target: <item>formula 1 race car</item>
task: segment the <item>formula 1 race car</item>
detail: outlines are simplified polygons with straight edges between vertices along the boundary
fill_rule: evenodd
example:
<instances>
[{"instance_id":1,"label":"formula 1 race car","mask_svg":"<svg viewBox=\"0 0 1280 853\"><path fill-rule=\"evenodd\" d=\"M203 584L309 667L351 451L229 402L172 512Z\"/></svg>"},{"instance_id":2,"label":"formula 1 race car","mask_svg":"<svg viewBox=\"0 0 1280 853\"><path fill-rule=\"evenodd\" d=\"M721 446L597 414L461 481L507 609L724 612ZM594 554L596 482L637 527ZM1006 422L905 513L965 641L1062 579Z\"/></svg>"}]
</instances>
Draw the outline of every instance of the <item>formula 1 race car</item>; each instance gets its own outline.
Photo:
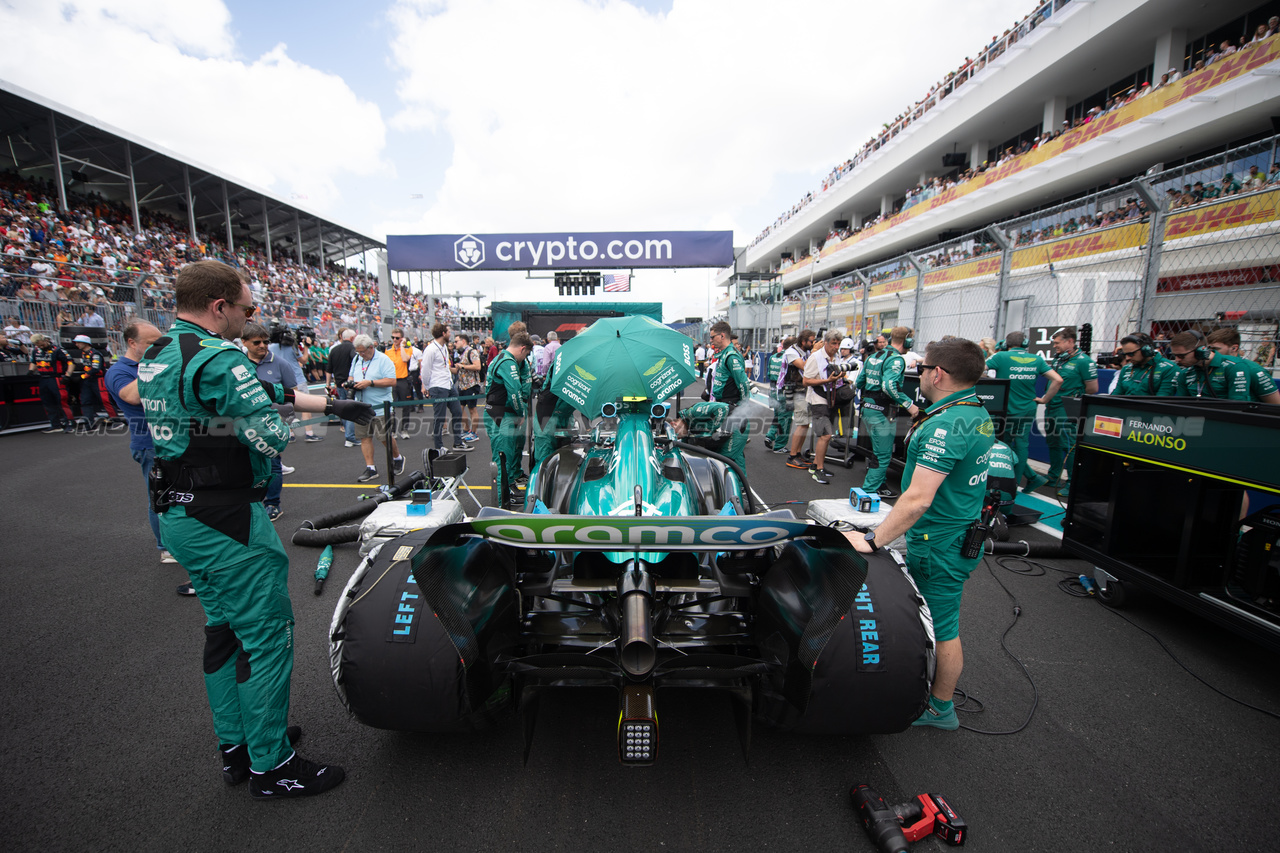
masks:
<instances>
[{"instance_id":1,"label":"formula 1 race car","mask_svg":"<svg viewBox=\"0 0 1280 853\"><path fill-rule=\"evenodd\" d=\"M593 430L561 448L533 471L522 514L488 506L468 521L408 533L373 550L353 575L334 615L330 659L337 691L352 714L369 726L420 733L480 729L514 710L524 714L527 737L538 696L546 691L611 685L619 692L618 756L626 764L651 764L658 748L657 693L671 686L722 691L735 699L745 748L752 720L796 731L845 735L902 731L923 712L934 665L932 624L927 607L896 555L885 548L864 560L836 530L795 518L790 511L763 511L735 463L714 452L678 439L665 418L666 405L634 400L605 407Z\"/></svg>"}]
</instances>

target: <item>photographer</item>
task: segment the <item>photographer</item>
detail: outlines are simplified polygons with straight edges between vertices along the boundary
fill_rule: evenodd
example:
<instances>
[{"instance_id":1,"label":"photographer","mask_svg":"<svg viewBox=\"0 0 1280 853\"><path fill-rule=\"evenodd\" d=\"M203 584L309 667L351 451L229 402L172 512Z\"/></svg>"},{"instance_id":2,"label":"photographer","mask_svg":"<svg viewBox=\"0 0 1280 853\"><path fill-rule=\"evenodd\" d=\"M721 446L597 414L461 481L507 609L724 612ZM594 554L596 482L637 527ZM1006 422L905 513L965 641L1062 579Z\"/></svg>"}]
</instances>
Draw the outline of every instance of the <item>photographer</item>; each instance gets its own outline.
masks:
<instances>
[{"instance_id":1,"label":"photographer","mask_svg":"<svg viewBox=\"0 0 1280 853\"><path fill-rule=\"evenodd\" d=\"M802 449L807 438L810 417L802 380L809 353L814 347L816 336L814 330L806 329L800 333L795 343L784 352L782 374L779 380L786 409L789 415L790 446L786 466L806 470L808 466L803 457Z\"/></svg>"},{"instance_id":2,"label":"photographer","mask_svg":"<svg viewBox=\"0 0 1280 853\"><path fill-rule=\"evenodd\" d=\"M906 365L903 355L909 348L910 328L899 326L891 330L888 345L867 359L855 382L855 387L862 392L862 421L867 427L877 464L874 468L869 465L862 488L886 498L892 498L898 495L886 484L895 436L895 421L899 408L905 408L914 419L919 410L915 403L900 389ZM884 339L883 333L877 340Z\"/></svg>"},{"instance_id":3,"label":"photographer","mask_svg":"<svg viewBox=\"0 0 1280 853\"><path fill-rule=\"evenodd\" d=\"M815 455L813 464L808 469L812 478L820 485L829 485L831 475L824 468L826 451L834 431L831 416L832 410L830 398L831 387L843 376L843 366L832 362L843 338L843 332L831 331L824 336L822 347L816 347L806 363L802 379L805 390L811 425L815 438Z\"/></svg>"},{"instance_id":4,"label":"photographer","mask_svg":"<svg viewBox=\"0 0 1280 853\"><path fill-rule=\"evenodd\" d=\"M1112 394L1118 396L1174 396L1177 392L1177 377L1179 370L1174 364L1160 354L1151 338L1141 333L1124 337L1120 342L1120 356L1127 362L1119 373Z\"/></svg>"},{"instance_id":5,"label":"photographer","mask_svg":"<svg viewBox=\"0 0 1280 853\"><path fill-rule=\"evenodd\" d=\"M982 350L970 340L954 339L931 343L919 368L921 392L931 405L908 433L906 462L902 477L903 493L885 520L871 534L845 533L855 549L866 554L878 549L877 541L890 542L905 533L907 545L906 564L933 616L938 664L927 709L914 724L954 731L959 726L952 700L964 664L958 627L963 584L981 559L981 541L974 556L965 556L963 549L984 532L977 528L986 492L990 451L994 442L992 422L973 389L985 368Z\"/></svg>"},{"instance_id":6,"label":"photographer","mask_svg":"<svg viewBox=\"0 0 1280 853\"><path fill-rule=\"evenodd\" d=\"M351 366L355 353L352 341L356 335L354 330L344 327L339 333L340 342L331 348L328 357L328 372L327 379L330 392L342 400L350 399L352 392L346 387L349 379ZM357 443L354 434L354 423L343 420L345 447L356 447Z\"/></svg>"},{"instance_id":7,"label":"photographer","mask_svg":"<svg viewBox=\"0 0 1280 853\"><path fill-rule=\"evenodd\" d=\"M1067 417L1063 400L1067 397L1078 398L1084 394L1096 394L1098 390L1097 368L1092 359L1078 349L1075 332L1065 329L1054 333L1051 343L1057 354L1053 363L1054 369L1063 379L1058 393L1046 402L1045 431L1049 452L1048 486L1057 489L1058 496L1064 497L1069 494L1071 470L1073 465L1077 423ZM1067 481L1058 489L1058 482L1065 469Z\"/></svg>"}]
</instances>

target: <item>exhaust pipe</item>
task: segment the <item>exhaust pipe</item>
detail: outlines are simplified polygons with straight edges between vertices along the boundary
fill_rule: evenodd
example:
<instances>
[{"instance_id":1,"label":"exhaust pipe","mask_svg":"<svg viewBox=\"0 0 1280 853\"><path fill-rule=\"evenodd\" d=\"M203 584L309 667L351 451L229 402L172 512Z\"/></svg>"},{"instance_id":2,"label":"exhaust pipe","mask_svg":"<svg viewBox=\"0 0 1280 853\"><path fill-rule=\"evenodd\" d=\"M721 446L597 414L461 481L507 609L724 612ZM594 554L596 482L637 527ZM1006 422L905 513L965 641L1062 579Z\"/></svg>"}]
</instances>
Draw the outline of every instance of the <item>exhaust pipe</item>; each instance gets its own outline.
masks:
<instances>
[{"instance_id":1,"label":"exhaust pipe","mask_svg":"<svg viewBox=\"0 0 1280 853\"><path fill-rule=\"evenodd\" d=\"M623 573L619 583L619 594L621 614L621 633L619 641L620 664L629 675L636 677L647 675L653 668L656 662L656 647L652 631L652 598L654 590L653 578L634 562Z\"/></svg>"},{"instance_id":2,"label":"exhaust pipe","mask_svg":"<svg viewBox=\"0 0 1280 853\"><path fill-rule=\"evenodd\" d=\"M620 710L618 734L619 757L622 764L634 766L652 765L655 761L658 747L658 727L654 694L652 684L630 684L623 687L620 693Z\"/></svg>"}]
</instances>

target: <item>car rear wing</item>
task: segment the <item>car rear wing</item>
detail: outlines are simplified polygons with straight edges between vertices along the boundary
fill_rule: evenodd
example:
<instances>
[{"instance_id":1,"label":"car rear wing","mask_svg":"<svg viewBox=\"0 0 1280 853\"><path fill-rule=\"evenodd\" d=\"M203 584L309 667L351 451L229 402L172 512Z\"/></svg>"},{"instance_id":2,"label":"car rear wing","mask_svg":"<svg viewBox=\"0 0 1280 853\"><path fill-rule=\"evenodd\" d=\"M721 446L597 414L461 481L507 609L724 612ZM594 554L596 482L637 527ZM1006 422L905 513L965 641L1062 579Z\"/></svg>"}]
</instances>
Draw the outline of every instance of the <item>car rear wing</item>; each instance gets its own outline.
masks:
<instances>
[{"instance_id":1,"label":"car rear wing","mask_svg":"<svg viewBox=\"0 0 1280 853\"><path fill-rule=\"evenodd\" d=\"M524 549L585 551L750 551L784 544L795 539L812 539L825 546L851 547L847 539L833 528L797 520L787 512L754 516L683 516L679 517L627 516L592 516L516 513L487 507L472 521L448 525L437 530L427 544L450 542L466 536L478 536L496 543Z\"/></svg>"}]
</instances>

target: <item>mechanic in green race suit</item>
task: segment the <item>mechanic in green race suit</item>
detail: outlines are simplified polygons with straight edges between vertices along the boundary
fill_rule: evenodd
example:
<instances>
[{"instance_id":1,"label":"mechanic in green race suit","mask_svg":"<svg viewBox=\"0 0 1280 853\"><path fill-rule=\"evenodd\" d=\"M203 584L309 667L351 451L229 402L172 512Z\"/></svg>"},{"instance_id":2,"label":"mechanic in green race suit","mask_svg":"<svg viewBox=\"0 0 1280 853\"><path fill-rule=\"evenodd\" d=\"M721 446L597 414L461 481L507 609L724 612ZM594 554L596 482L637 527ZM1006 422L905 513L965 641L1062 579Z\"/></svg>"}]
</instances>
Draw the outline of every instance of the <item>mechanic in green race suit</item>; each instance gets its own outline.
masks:
<instances>
[{"instance_id":1,"label":"mechanic in green race suit","mask_svg":"<svg viewBox=\"0 0 1280 853\"><path fill-rule=\"evenodd\" d=\"M1204 341L1203 337L1188 331L1175 334L1170 340L1170 352L1173 359L1183 370L1177 377L1178 396L1210 398L1247 401L1255 399L1250 389L1250 372L1238 363L1237 359L1214 351Z\"/></svg>"},{"instance_id":2,"label":"mechanic in green race suit","mask_svg":"<svg viewBox=\"0 0 1280 853\"><path fill-rule=\"evenodd\" d=\"M1178 367L1160 354L1151 338L1142 334L1126 335L1120 342L1120 353L1127 362L1120 371L1112 394L1116 396L1174 396L1177 392Z\"/></svg>"},{"instance_id":3,"label":"mechanic in green race suit","mask_svg":"<svg viewBox=\"0 0 1280 853\"><path fill-rule=\"evenodd\" d=\"M490 441L494 470L498 473L502 455L506 458L505 468L501 471L506 489L513 490L522 477L521 456L524 438L523 419L526 413L524 403L525 378L524 364L532 350L532 339L526 331L518 330L512 334L509 345L490 363L485 386L486 408L483 417ZM503 494L495 494L495 500L502 501Z\"/></svg>"},{"instance_id":4,"label":"mechanic in green race suit","mask_svg":"<svg viewBox=\"0 0 1280 853\"><path fill-rule=\"evenodd\" d=\"M156 449L151 484L164 542L187 571L206 615L204 662L205 681L215 729L223 754L224 780L233 785L250 778L253 798L276 799L316 794L335 786L345 777L342 768L311 763L295 753L286 734L293 655L293 615L287 588L288 558L262 503L274 458L288 443L289 432L272 403L291 402L300 411L327 412L355 421L372 419L372 408L349 400L329 405L323 397L286 393L279 385L263 386L247 356L233 343L255 309L249 287L234 269L213 260L183 266L176 279L176 323L144 353L138 368L138 391Z\"/></svg>"},{"instance_id":5,"label":"mechanic in green race suit","mask_svg":"<svg viewBox=\"0 0 1280 853\"><path fill-rule=\"evenodd\" d=\"M902 476L903 493L881 525L870 534L845 533L855 549L867 554L879 548L877 541L890 542L905 533L907 544L906 564L933 616L938 664L927 709L915 723L951 731L959 727L952 700L964 663L959 631L959 610L963 585L982 557L965 558L960 551L972 524L980 518L987 490L989 455L994 443L992 422L973 389L985 370L982 350L972 342L957 338L931 343L919 368L921 392L931 403L908 435L906 464Z\"/></svg>"},{"instance_id":6,"label":"mechanic in green race suit","mask_svg":"<svg viewBox=\"0 0 1280 853\"><path fill-rule=\"evenodd\" d=\"M1045 484L1047 479L1036 475L1029 465L1029 439L1031 426L1035 419L1037 404L1051 401L1062 384L1062 377L1039 355L1026 352L1026 335L1018 330L1007 335L1002 349L986 359L986 366L995 371L995 378L1010 379L1004 427L999 438L1012 449L1019 459L1018 481L1027 480L1026 490L1031 491ZM1045 375L1050 384L1043 398L1035 398L1035 382L1039 375Z\"/></svg>"},{"instance_id":7,"label":"mechanic in green race suit","mask_svg":"<svg viewBox=\"0 0 1280 853\"><path fill-rule=\"evenodd\" d=\"M698 402L680 411L677 417L670 422L679 438L693 437L696 443L730 459L745 472L745 461L746 433L739 430L724 432L723 428L730 411L728 405L720 402Z\"/></svg>"},{"instance_id":8,"label":"mechanic in green race suit","mask_svg":"<svg viewBox=\"0 0 1280 853\"><path fill-rule=\"evenodd\" d=\"M550 391L555 375L555 363L553 358L537 398L535 409L535 420L533 426L533 455L531 463L531 470L554 453L566 440L556 436L557 432L569 429L573 424L574 406Z\"/></svg>"},{"instance_id":9,"label":"mechanic in green race suit","mask_svg":"<svg viewBox=\"0 0 1280 853\"><path fill-rule=\"evenodd\" d=\"M861 419L870 438L877 465L873 468L869 464L862 488L866 491L890 498L897 496L886 484L895 436L895 421L898 409L903 406L914 419L919 410L913 400L900 389L906 366L904 355L908 348L906 341L911 331L906 327L899 326L890 330L889 345L868 357L855 381L855 388L861 391L862 406Z\"/></svg>"},{"instance_id":10,"label":"mechanic in green race suit","mask_svg":"<svg viewBox=\"0 0 1280 853\"><path fill-rule=\"evenodd\" d=\"M1250 396L1254 401L1280 405L1280 394L1277 390L1276 384L1269 370L1256 362L1240 354L1241 338L1238 329L1223 327L1215 330L1208 335L1207 340L1209 347L1222 355L1230 357L1242 368L1248 372L1250 377L1249 386Z\"/></svg>"},{"instance_id":11,"label":"mechanic in green race suit","mask_svg":"<svg viewBox=\"0 0 1280 853\"><path fill-rule=\"evenodd\" d=\"M1052 336L1052 344L1057 354L1051 366L1063 378L1059 391L1046 403L1045 432L1049 453L1048 483L1062 497L1068 496L1076 441L1076 423L1067 416L1063 400L1068 397L1078 398L1084 394L1098 394L1097 368L1095 362L1078 348L1075 330L1061 329ZM1066 481L1059 489L1059 481L1065 469Z\"/></svg>"},{"instance_id":12,"label":"mechanic in green race suit","mask_svg":"<svg viewBox=\"0 0 1280 853\"><path fill-rule=\"evenodd\" d=\"M745 411L734 413L738 408L750 400L753 386L746 372L745 360L732 341L732 327L726 322L721 321L710 326L710 342L716 352L713 382L708 394L703 395L713 402L720 402L728 405L724 430L729 433L741 433L740 442L744 448L747 440ZM729 443L738 446L732 438ZM742 467L745 473L745 461Z\"/></svg>"},{"instance_id":13,"label":"mechanic in green race suit","mask_svg":"<svg viewBox=\"0 0 1280 853\"><path fill-rule=\"evenodd\" d=\"M764 442L767 448L779 452L789 444L792 411L787 408L785 391L781 388L785 352L795 341L795 337L789 337L779 342L776 352L769 357L767 365L767 375L771 398L774 402L772 419L764 438Z\"/></svg>"}]
</instances>

